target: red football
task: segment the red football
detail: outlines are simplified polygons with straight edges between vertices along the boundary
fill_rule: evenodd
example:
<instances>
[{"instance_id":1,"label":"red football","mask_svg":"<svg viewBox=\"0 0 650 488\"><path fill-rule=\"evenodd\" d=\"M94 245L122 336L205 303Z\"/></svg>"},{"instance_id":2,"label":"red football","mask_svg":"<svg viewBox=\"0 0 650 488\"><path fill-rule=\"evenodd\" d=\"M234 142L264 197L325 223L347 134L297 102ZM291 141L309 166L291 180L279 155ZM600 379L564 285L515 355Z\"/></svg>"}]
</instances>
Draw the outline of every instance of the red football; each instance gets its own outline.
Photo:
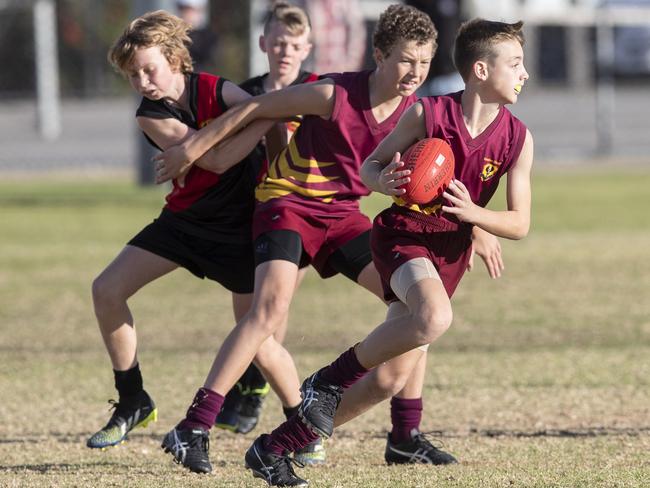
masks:
<instances>
[{"instance_id":1,"label":"red football","mask_svg":"<svg viewBox=\"0 0 650 488\"><path fill-rule=\"evenodd\" d=\"M399 196L408 203L421 204L429 203L440 196L454 177L454 156L450 145L444 140L437 138L424 138L408 148L401 159L405 163L404 168L411 170L410 181L401 187L407 192Z\"/></svg>"}]
</instances>

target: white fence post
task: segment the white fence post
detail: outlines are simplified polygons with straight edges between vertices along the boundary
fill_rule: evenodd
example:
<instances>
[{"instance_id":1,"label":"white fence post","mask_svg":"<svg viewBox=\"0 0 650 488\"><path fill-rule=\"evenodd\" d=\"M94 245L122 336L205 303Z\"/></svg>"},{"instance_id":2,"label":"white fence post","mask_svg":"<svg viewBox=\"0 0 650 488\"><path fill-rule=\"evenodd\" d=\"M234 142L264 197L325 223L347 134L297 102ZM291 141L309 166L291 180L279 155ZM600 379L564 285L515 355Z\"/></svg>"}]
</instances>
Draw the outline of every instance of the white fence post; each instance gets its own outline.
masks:
<instances>
[{"instance_id":1,"label":"white fence post","mask_svg":"<svg viewBox=\"0 0 650 488\"><path fill-rule=\"evenodd\" d=\"M53 0L36 0L34 4L33 17L35 37L35 52L37 99L37 126L42 137L47 140L56 140L61 133L61 117L57 47L55 5Z\"/></svg>"}]
</instances>

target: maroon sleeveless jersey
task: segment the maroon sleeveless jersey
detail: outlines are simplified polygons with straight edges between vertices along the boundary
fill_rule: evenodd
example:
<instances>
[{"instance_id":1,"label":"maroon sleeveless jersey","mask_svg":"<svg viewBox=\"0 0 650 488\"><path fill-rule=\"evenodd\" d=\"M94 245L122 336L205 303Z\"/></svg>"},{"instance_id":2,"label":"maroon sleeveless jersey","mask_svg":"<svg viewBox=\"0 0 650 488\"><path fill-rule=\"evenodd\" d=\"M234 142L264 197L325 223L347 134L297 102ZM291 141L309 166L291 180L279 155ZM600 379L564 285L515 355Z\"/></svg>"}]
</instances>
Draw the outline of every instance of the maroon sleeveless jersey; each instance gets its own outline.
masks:
<instances>
[{"instance_id":1,"label":"maroon sleeveless jersey","mask_svg":"<svg viewBox=\"0 0 650 488\"><path fill-rule=\"evenodd\" d=\"M420 100L424 109L426 136L443 139L450 144L455 158L455 178L463 182L470 194L473 202L482 207L486 205L497 189L499 180L517 161L526 136L526 126L506 108L502 107L493 122L476 138L471 137L464 122L461 101L462 91L448 95L429 97L425 97ZM458 220L449 214L439 214L443 201L443 197L425 205L410 205L399 198L395 198L397 204L411 210L431 216L432 220L439 219L442 228L447 221L450 225L449 231L456 227Z\"/></svg>"},{"instance_id":2,"label":"maroon sleeveless jersey","mask_svg":"<svg viewBox=\"0 0 650 488\"><path fill-rule=\"evenodd\" d=\"M283 203L319 208L331 213L339 209L358 208L358 200L369 192L360 179L359 173L362 162L395 126L403 112L417 100L415 96L405 97L394 112L379 124L373 116L369 93L369 78L371 71L338 74L329 74L322 77L334 80L335 100L331 116L328 120L312 115L305 116L287 147L275 159L270 166L266 177L256 190L256 198L260 203L278 199Z\"/></svg>"}]
</instances>

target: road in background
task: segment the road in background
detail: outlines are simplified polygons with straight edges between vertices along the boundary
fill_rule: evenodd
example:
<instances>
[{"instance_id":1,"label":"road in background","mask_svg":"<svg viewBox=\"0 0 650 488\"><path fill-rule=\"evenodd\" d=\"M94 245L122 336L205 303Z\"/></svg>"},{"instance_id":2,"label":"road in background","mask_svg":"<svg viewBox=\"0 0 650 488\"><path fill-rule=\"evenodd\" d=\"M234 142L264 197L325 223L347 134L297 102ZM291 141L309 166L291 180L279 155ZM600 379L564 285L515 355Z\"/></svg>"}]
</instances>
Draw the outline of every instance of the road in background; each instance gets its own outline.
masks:
<instances>
[{"instance_id":1,"label":"road in background","mask_svg":"<svg viewBox=\"0 0 650 488\"><path fill-rule=\"evenodd\" d=\"M134 118L135 100L130 98L91 100L66 100L62 104L63 131L60 139L50 142L40 139L36 130L36 107L33 101L0 101L0 173L56 171L128 170L135 167L138 131ZM596 143L594 90L572 91L545 88L525 91L512 111L529 126L535 137L536 161L541 162L567 161L572 163L592 160L600 155L595 153ZM650 92L642 86L616 91L612 156L643 162L646 158L650 164Z\"/></svg>"}]
</instances>

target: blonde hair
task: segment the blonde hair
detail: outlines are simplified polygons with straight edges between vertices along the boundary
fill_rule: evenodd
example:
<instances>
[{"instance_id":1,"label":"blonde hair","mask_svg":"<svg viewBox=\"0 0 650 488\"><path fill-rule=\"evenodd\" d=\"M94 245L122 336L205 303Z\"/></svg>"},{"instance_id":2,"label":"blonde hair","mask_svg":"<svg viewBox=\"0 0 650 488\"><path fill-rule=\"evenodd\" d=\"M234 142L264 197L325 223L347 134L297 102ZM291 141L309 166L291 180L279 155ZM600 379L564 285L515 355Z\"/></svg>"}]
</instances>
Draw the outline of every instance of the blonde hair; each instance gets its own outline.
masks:
<instances>
[{"instance_id":1,"label":"blonde hair","mask_svg":"<svg viewBox=\"0 0 650 488\"><path fill-rule=\"evenodd\" d=\"M275 2L265 17L264 26L264 34L267 35L272 23L276 22L285 26L291 35L298 36L311 29L311 25L310 20L306 12L301 8L285 2Z\"/></svg>"},{"instance_id":2,"label":"blonde hair","mask_svg":"<svg viewBox=\"0 0 650 488\"><path fill-rule=\"evenodd\" d=\"M472 71L474 63L479 60L492 60L496 55L494 47L497 43L507 40L517 40L523 48L525 41L522 30L524 22L520 21L513 24L476 18L462 24L456 37L453 56L455 65L463 80L467 81Z\"/></svg>"},{"instance_id":3,"label":"blonde hair","mask_svg":"<svg viewBox=\"0 0 650 488\"><path fill-rule=\"evenodd\" d=\"M158 46L170 65L183 73L193 72L192 60L188 50L188 45L192 42L189 36L190 25L178 17L163 10L159 10L147 13L133 20L115 42L108 52L108 60L115 69L125 75L136 49Z\"/></svg>"}]
</instances>

